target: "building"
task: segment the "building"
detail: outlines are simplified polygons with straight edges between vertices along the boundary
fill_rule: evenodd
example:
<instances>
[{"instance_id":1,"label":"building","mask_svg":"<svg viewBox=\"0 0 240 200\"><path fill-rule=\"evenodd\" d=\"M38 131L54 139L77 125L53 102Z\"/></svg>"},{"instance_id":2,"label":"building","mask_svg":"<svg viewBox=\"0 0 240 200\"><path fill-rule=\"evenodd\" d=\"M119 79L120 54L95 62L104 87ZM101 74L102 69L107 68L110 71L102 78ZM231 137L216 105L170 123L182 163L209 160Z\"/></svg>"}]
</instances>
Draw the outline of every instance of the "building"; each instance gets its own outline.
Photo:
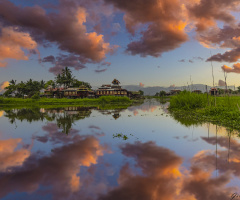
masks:
<instances>
[{"instance_id":1,"label":"building","mask_svg":"<svg viewBox=\"0 0 240 200\"><path fill-rule=\"evenodd\" d=\"M58 98L62 98L64 95L64 88L49 88L45 90L43 96L48 98L51 97Z\"/></svg>"},{"instance_id":2,"label":"building","mask_svg":"<svg viewBox=\"0 0 240 200\"><path fill-rule=\"evenodd\" d=\"M94 91L90 91L90 89L83 85L77 88L68 88L64 90L64 97L71 98L84 98L89 97L90 93L92 96L93 92Z\"/></svg>"},{"instance_id":3,"label":"building","mask_svg":"<svg viewBox=\"0 0 240 200\"><path fill-rule=\"evenodd\" d=\"M212 89L208 92L212 95L218 95L218 89L216 88L210 88Z\"/></svg>"},{"instance_id":4,"label":"building","mask_svg":"<svg viewBox=\"0 0 240 200\"><path fill-rule=\"evenodd\" d=\"M95 95L96 97L105 96L119 96L123 97L124 96L128 96L129 94L127 90L122 88L119 84L121 83L116 79L115 78L112 82L112 86L111 84L105 84L100 87L96 90Z\"/></svg>"}]
</instances>

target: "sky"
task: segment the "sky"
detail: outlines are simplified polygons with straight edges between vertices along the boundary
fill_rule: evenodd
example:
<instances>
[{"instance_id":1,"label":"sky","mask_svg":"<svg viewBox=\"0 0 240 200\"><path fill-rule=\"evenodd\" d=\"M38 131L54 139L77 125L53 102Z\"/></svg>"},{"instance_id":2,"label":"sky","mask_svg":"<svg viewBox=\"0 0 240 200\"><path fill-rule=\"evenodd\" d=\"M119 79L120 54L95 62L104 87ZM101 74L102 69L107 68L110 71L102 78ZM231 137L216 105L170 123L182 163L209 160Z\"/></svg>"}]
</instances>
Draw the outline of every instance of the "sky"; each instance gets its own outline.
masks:
<instances>
[{"instance_id":1,"label":"sky","mask_svg":"<svg viewBox=\"0 0 240 200\"><path fill-rule=\"evenodd\" d=\"M108 0L0 0L0 93L10 80L25 81L30 79L47 81L53 79L65 67L69 67L77 79L88 82L93 86L99 86L110 83L116 77L123 85L138 85L142 87L161 86L185 86L192 84L225 85L225 79L228 85L240 86L240 26L240 0L234 0ZM214 82L212 75L213 68Z\"/></svg>"}]
</instances>

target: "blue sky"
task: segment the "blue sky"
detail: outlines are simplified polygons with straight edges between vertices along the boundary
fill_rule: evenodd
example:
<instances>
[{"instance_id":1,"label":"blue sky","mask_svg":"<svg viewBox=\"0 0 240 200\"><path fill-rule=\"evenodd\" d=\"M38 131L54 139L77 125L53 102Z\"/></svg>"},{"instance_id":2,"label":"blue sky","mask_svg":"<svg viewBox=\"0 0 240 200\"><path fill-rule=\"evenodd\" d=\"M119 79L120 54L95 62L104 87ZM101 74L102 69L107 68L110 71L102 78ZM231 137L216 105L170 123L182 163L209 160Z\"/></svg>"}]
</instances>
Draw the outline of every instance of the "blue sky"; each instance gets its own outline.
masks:
<instances>
[{"instance_id":1,"label":"blue sky","mask_svg":"<svg viewBox=\"0 0 240 200\"><path fill-rule=\"evenodd\" d=\"M211 62L206 62L207 58L213 63L215 83L217 86L220 80L224 80L224 70L227 74L227 84L239 86L240 63L238 66L238 58L240 58L240 48L239 3L233 0L228 1L202 0L197 1L191 0L180 1L176 0L152 0L148 1L136 0L129 2L125 0L101 0L97 1L75 0L31 1L1 0L0 5L0 42L0 83L14 79L18 82L27 80L31 78L37 80L46 80L54 79L55 75L60 72L62 68L68 66L73 72L74 76L80 80L89 82L93 86L99 86L105 83L110 83L115 77L124 85L137 85L141 83L145 86L168 86L172 85L183 86L190 83L190 76L194 85L198 83L212 85L212 73Z\"/></svg>"}]
</instances>

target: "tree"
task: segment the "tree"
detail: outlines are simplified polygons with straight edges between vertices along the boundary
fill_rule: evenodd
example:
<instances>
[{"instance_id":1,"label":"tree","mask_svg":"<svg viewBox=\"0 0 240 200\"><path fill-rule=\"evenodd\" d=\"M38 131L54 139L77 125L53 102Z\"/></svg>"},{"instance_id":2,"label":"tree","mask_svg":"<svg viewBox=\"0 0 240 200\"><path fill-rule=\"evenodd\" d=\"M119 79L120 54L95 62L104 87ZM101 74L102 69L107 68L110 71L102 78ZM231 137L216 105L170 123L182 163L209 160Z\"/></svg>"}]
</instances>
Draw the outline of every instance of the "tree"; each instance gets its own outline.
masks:
<instances>
[{"instance_id":1,"label":"tree","mask_svg":"<svg viewBox=\"0 0 240 200\"><path fill-rule=\"evenodd\" d=\"M44 86L45 90L46 89L50 86L53 88L57 87L56 86L56 83L52 80L50 80L46 82Z\"/></svg>"},{"instance_id":2,"label":"tree","mask_svg":"<svg viewBox=\"0 0 240 200\"><path fill-rule=\"evenodd\" d=\"M7 89L6 90L3 95L7 97L16 91L17 87L16 86L16 80L11 79L13 80L9 81L9 86L8 86L3 89Z\"/></svg>"},{"instance_id":3,"label":"tree","mask_svg":"<svg viewBox=\"0 0 240 200\"><path fill-rule=\"evenodd\" d=\"M139 89L140 95L144 95L144 91L140 90Z\"/></svg>"},{"instance_id":4,"label":"tree","mask_svg":"<svg viewBox=\"0 0 240 200\"><path fill-rule=\"evenodd\" d=\"M159 96L162 97L166 96L166 92L162 90L161 92L160 90Z\"/></svg>"},{"instance_id":5,"label":"tree","mask_svg":"<svg viewBox=\"0 0 240 200\"><path fill-rule=\"evenodd\" d=\"M68 67L64 67L66 68L62 69L62 72L55 77L55 81L58 85L62 86L60 85L64 85L65 88L69 87L73 85L74 77L72 74L72 72Z\"/></svg>"},{"instance_id":6,"label":"tree","mask_svg":"<svg viewBox=\"0 0 240 200\"><path fill-rule=\"evenodd\" d=\"M238 87L237 87L239 94L240 92L240 86Z\"/></svg>"}]
</instances>

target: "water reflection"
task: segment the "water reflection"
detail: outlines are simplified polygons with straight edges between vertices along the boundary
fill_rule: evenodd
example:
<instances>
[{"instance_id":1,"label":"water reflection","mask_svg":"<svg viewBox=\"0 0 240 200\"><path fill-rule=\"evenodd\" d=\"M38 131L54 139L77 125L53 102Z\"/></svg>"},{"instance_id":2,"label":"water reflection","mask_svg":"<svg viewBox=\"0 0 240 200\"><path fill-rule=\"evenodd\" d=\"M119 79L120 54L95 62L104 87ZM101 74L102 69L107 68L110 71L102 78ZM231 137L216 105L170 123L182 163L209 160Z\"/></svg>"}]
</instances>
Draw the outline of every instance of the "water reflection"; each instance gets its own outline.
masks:
<instances>
[{"instance_id":1,"label":"water reflection","mask_svg":"<svg viewBox=\"0 0 240 200\"><path fill-rule=\"evenodd\" d=\"M37 108L27 108L19 109L7 110L5 111L5 115L9 120L11 124L16 124L16 120L23 121L31 122L36 121L41 121L45 120L50 121L56 121L57 126L61 129L63 133L68 134L69 134L70 131L74 122L78 121L90 116L91 114L91 110L94 108L86 107L67 107L63 108L47 109L40 108L36 107Z\"/></svg>"},{"instance_id":2,"label":"water reflection","mask_svg":"<svg viewBox=\"0 0 240 200\"><path fill-rule=\"evenodd\" d=\"M54 148L51 154L46 156L39 154L33 154L24 158L24 164L21 159L17 164L11 163L7 166L1 167L0 180L1 189L0 194L1 198L12 192L27 192L37 196L40 193L43 197L50 193L53 199L74 199L78 198L85 199L114 200L131 199L149 200L174 199L197 199L201 200L224 199L228 199L237 188L227 186L233 175L239 175L239 166L234 165L229 169L225 169L226 162L218 166L222 173L217 178L211 175L214 170L214 160L208 152L200 152L192 158L192 164L188 170L182 166L183 158L177 155L172 151L168 149L157 145L153 142L147 142L145 143L137 142L133 144L127 143L121 147L122 155L135 160L135 165L131 167L130 163L126 163L120 167L118 177L117 175L118 185L114 187L111 186L111 177L107 176L107 168L111 166L106 163L102 163L101 157L110 152L108 147L101 145L96 137L90 136L86 137L71 138L73 142L58 148ZM15 146L17 141L12 141L11 147ZM237 149L240 145L233 143ZM1 161L7 162L1 156ZM40 188L48 188L45 190Z\"/></svg>"},{"instance_id":3,"label":"water reflection","mask_svg":"<svg viewBox=\"0 0 240 200\"><path fill-rule=\"evenodd\" d=\"M141 168L142 174L137 174L134 169L130 168L128 164L125 164L121 169L118 180L119 186L109 191L107 195L102 196L98 199L104 200L117 199L155 199L153 200L162 199L197 199L201 200L224 199L228 199L230 195L236 188L225 186L231 181L231 173L226 173L216 178L211 177L211 171L205 170L201 167L194 164L190 167L190 170L185 169L181 169L181 165L183 159L170 150L159 146L152 142L144 143L127 144L122 148L122 152L125 156L134 158L136 162L137 167Z\"/></svg>"},{"instance_id":4,"label":"water reflection","mask_svg":"<svg viewBox=\"0 0 240 200\"><path fill-rule=\"evenodd\" d=\"M17 148L20 144L21 146L22 140L21 138L15 138L17 139L0 140L0 173L3 173L9 171L15 167L19 166L23 166L22 165L26 159L30 156L30 147L23 146L23 147L17 149Z\"/></svg>"},{"instance_id":5,"label":"water reflection","mask_svg":"<svg viewBox=\"0 0 240 200\"><path fill-rule=\"evenodd\" d=\"M44 199L69 200L73 199L94 200L118 200L122 199L137 200L201 200L230 199L231 194L239 192L240 164L240 141L234 132L211 124L204 124L191 130L179 124L172 118L168 117L164 114L167 104L163 105L156 101L148 101L143 104L123 109L100 110L99 108L87 108L73 107L50 109L17 109L5 112L0 119L0 199ZM4 126L5 122L18 123L18 127L14 129ZM124 140L113 135L129 138ZM36 126L41 127L33 131Z\"/></svg>"},{"instance_id":6,"label":"water reflection","mask_svg":"<svg viewBox=\"0 0 240 200\"><path fill-rule=\"evenodd\" d=\"M53 196L53 199L70 199L74 198L80 194L84 196L89 190L94 188L96 183L89 184L95 180L91 180L91 172L85 174L81 177L80 167L88 167L97 164L99 156L103 156L105 150L107 150L106 146L100 145L98 140L94 137L90 136L88 137L79 137L76 141L76 138L72 138L74 142L58 148L54 148L51 154L46 156L41 156L41 154L33 154L27 158L22 166L12 166L10 172L9 170L1 171L0 177L0 183L1 187L0 194L1 198L12 192L27 192L32 193L40 190L43 196L49 193ZM47 191L41 191L41 187L48 187ZM84 188L84 190L77 194L80 190L80 188Z\"/></svg>"}]
</instances>

